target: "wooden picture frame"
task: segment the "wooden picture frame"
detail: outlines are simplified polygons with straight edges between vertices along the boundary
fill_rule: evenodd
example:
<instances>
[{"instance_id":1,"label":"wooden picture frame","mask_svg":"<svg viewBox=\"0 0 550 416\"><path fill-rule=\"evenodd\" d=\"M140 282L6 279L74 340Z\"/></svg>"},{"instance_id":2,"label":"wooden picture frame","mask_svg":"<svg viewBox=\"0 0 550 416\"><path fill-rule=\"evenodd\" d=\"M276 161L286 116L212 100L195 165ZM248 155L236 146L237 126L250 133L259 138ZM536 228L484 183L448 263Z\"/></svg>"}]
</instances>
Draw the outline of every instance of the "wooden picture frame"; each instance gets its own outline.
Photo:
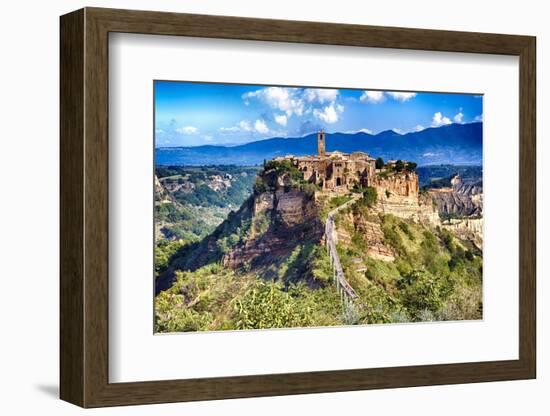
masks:
<instances>
[{"instance_id":1,"label":"wooden picture frame","mask_svg":"<svg viewBox=\"0 0 550 416\"><path fill-rule=\"evenodd\" d=\"M534 37L524 36L275 20L92 8L86 8L62 16L60 22L61 37L60 52L61 76L60 107L61 113L60 222L60 395L62 399L83 407L92 407L344 391L536 378L536 151L535 146L536 116L536 41ZM515 360L330 371L127 383L109 383L108 374L108 118L108 34L114 32L285 42L509 55L518 56L520 69L519 91L520 179L519 236L519 359Z\"/></svg>"}]
</instances>

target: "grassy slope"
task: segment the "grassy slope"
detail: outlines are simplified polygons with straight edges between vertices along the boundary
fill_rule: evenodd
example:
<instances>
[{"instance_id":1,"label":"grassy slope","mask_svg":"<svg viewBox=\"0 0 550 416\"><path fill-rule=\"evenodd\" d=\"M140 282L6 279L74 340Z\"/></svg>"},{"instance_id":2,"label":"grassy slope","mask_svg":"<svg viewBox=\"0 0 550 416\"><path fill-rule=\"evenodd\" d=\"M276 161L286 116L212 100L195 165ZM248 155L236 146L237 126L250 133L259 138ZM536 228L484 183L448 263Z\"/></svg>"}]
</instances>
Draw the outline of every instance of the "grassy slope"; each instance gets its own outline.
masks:
<instances>
[{"instance_id":1,"label":"grassy slope","mask_svg":"<svg viewBox=\"0 0 550 416\"><path fill-rule=\"evenodd\" d=\"M397 218L391 215L386 215L378 218L384 234L384 242L394 250L396 257L395 262L386 262L367 257L365 241L360 235L354 234L352 224L340 224L352 232L351 244L338 247L347 279L358 293L366 307L361 312L360 321L364 323L378 323L443 320L481 319L482 265L482 254L468 243L457 239L445 230L433 229ZM354 270L352 260L360 258L367 267L367 272L358 272Z\"/></svg>"}]
</instances>

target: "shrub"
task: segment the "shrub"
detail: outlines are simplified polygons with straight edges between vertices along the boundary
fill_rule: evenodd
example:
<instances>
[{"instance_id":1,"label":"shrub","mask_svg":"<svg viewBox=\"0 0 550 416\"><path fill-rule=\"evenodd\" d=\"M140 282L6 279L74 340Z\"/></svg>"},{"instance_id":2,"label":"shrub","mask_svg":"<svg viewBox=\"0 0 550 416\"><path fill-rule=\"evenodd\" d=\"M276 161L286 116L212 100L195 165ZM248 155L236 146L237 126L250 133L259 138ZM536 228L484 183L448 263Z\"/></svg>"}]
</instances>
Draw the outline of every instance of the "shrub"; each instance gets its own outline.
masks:
<instances>
[{"instance_id":1,"label":"shrub","mask_svg":"<svg viewBox=\"0 0 550 416\"><path fill-rule=\"evenodd\" d=\"M413 171L417 168L417 163L413 162L408 162L406 166L406 169L412 172Z\"/></svg>"},{"instance_id":2,"label":"shrub","mask_svg":"<svg viewBox=\"0 0 550 416\"><path fill-rule=\"evenodd\" d=\"M402 236L397 232L394 225L388 225L383 225L382 229L384 236L385 242L398 251L400 255L406 255L407 250L404 244Z\"/></svg>"},{"instance_id":3,"label":"shrub","mask_svg":"<svg viewBox=\"0 0 550 416\"><path fill-rule=\"evenodd\" d=\"M422 316L426 316L425 310L436 313L443 304L445 294L442 279L434 276L429 272L421 270L415 270L410 273L402 277L397 283L397 287L400 292L400 296L404 305L416 320L421 320Z\"/></svg>"},{"instance_id":4,"label":"shrub","mask_svg":"<svg viewBox=\"0 0 550 416\"><path fill-rule=\"evenodd\" d=\"M296 300L278 284L261 282L261 283L233 301L233 305L235 314L235 323L236 329L252 329L275 328L306 326L310 326L310 310L308 307L302 308Z\"/></svg>"},{"instance_id":5,"label":"shrub","mask_svg":"<svg viewBox=\"0 0 550 416\"><path fill-rule=\"evenodd\" d=\"M157 273L162 271L166 269L171 259L178 251L184 244L184 243L178 240L174 241L164 240L160 240L157 244L155 248L155 270Z\"/></svg>"},{"instance_id":6,"label":"shrub","mask_svg":"<svg viewBox=\"0 0 550 416\"><path fill-rule=\"evenodd\" d=\"M328 284L332 280L333 274L332 268L328 254L324 248L319 246L316 246L313 259L311 262L311 271L313 279L324 284Z\"/></svg>"},{"instance_id":7,"label":"shrub","mask_svg":"<svg viewBox=\"0 0 550 416\"><path fill-rule=\"evenodd\" d=\"M276 171L277 177L287 173L291 180L295 182L299 182L303 180L303 173L295 166L294 166L290 160L285 160L279 161L271 160L266 163L265 168L265 172L272 170Z\"/></svg>"},{"instance_id":8,"label":"shrub","mask_svg":"<svg viewBox=\"0 0 550 416\"><path fill-rule=\"evenodd\" d=\"M349 304L349 305L343 308L342 316L342 320L345 325L354 325L358 324L361 318L361 317L357 309L353 304Z\"/></svg>"},{"instance_id":9,"label":"shrub","mask_svg":"<svg viewBox=\"0 0 550 416\"><path fill-rule=\"evenodd\" d=\"M413 240L415 239L408 224L406 222L402 221L401 221L398 226L407 236L409 239Z\"/></svg>"},{"instance_id":10,"label":"shrub","mask_svg":"<svg viewBox=\"0 0 550 416\"><path fill-rule=\"evenodd\" d=\"M377 197L378 199L376 188L372 187L367 187L363 194L363 201L366 205L370 207L376 204L377 202Z\"/></svg>"},{"instance_id":11,"label":"shrub","mask_svg":"<svg viewBox=\"0 0 550 416\"><path fill-rule=\"evenodd\" d=\"M380 157L378 157L375 162L375 165L376 169L382 169L384 166L384 160Z\"/></svg>"}]
</instances>

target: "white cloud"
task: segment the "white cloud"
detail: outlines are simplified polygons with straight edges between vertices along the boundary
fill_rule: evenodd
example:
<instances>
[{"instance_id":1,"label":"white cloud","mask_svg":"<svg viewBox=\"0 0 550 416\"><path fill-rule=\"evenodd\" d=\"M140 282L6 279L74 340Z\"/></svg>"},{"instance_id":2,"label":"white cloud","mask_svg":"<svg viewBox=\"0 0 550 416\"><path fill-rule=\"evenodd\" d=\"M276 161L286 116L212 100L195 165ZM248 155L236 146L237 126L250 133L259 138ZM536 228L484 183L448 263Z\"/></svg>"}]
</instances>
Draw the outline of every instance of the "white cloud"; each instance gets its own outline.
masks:
<instances>
[{"instance_id":1,"label":"white cloud","mask_svg":"<svg viewBox=\"0 0 550 416\"><path fill-rule=\"evenodd\" d=\"M474 121L483 121L483 115L479 114L481 115L477 115L474 119Z\"/></svg>"},{"instance_id":2,"label":"white cloud","mask_svg":"<svg viewBox=\"0 0 550 416\"><path fill-rule=\"evenodd\" d=\"M367 102L376 104L384 101L387 95L393 99L401 102L405 102L413 98L418 94L410 92L402 92L386 91L388 92L380 91L375 91L365 90L360 97L360 102Z\"/></svg>"},{"instance_id":3,"label":"white cloud","mask_svg":"<svg viewBox=\"0 0 550 416\"><path fill-rule=\"evenodd\" d=\"M336 105L332 104L325 107L321 110L317 109L312 110L315 117L329 124L337 122L339 118L339 114L344 111L344 107L341 105Z\"/></svg>"},{"instance_id":4,"label":"white cloud","mask_svg":"<svg viewBox=\"0 0 550 416\"><path fill-rule=\"evenodd\" d=\"M436 154L431 152L428 152L421 155L424 157L432 157L436 156Z\"/></svg>"},{"instance_id":5,"label":"white cloud","mask_svg":"<svg viewBox=\"0 0 550 416\"><path fill-rule=\"evenodd\" d=\"M464 113L463 115L462 111L459 111L453 118L456 123L462 123L463 121Z\"/></svg>"},{"instance_id":6,"label":"white cloud","mask_svg":"<svg viewBox=\"0 0 550 416\"><path fill-rule=\"evenodd\" d=\"M395 129L392 129L395 133L400 134L402 134L402 130L398 128L393 128Z\"/></svg>"},{"instance_id":7,"label":"white cloud","mask_svg":"<svg viewBox=\"0 0 550 416\"><path fill-rule=\"evenodd\" d=\"M365 90L360 97L360 101L362 102L377 103L381 102L385 100L384 92L380 91L371 91Z\"/></svg>"},{"instance_id":8,"label":"white cloud","mask_svg":"<svg viewBox=\"0 0 550 416\"><path fill-rule=\"evenodd\" d=\"M185 126L176 129L176 132L187 135L190 135L197 134L199 129L193 126Z\"/></svg>"},{"instance_id":9,"label":"white cloud","mask_svg":"<svg viewBox=\"0 0 550 416\"><path fill-rule=\"evenodd\" d=\"M274 118L276 122L277 123L282 126L286 126L287 124L287 116L284 114L280 114L282 115L275 115Z\"/></svg>"},{"instance_id":10,"label":"white cloud","mask_svg":"<svg viewBox=\"0 0 550 416\"><path fill-rule=\"evenodd\" d=\"M261 120L256 120L254 124L254 129L256 132L264 134L269 132L269 129L266 124L265 121Z\"/></svg>"},{"instance_id":11,"label":"white cloud","mask_svg":"<svg viewBox=\"0 0 550 416\"><path fill-rule=\"evenodd\" d=\"M298 88L282 87L267 87L243 94L242 98L247 105L253 99L263 102L272 108L283 113L281 114L275 114L274 119L276 123L282 126L287 126L290 117L295 116L299 117L310 114L319 119L327 123L334 123L338 121L340 113L344 112L344 106L338 103L340 95L338 89L310 88L302 89Z\"/></svg>"},{"instance_id":12,"label":"white cloud","mask_svg":"<svg viewBox=\"0 0 550 416\"><path fill-rule=\"evenodd\" d=\"M238 123L238 125L239 129L245 131L251 131L252 129L252 128L249 122L245 120L243 120Z\"/></svg>"},{"instance_id":13,"label":"white cloud","mask_svg":"<svg viewBox=\"0 0 550 416\"><path fill-rule=\"evenodd\" d=\"M202 137L205 142L209 142L212 141L213 137L214 136L208 135L203 135Z\"/></svg>"},{"instance_id":14,"label":"white cloud","mask_svg":"<svg viewBox=\"0 0 550 416\"><path fill-rule=\"evenodd\" d=\"M234 126L230 127L223 127L219 129L222 132L233 132L231 133L240 132L246 132L259 133L264 134L270 131L264 120L259 119L252 123L247 120L243 120L238 123Z\"/></svg>"},{"instance_id":15,"label":"white cloud","mask_svg":"<svg viewBox=\"0 0 550 416\"><path fill-rule=\"evenodd\" d=\"M388 91L387 94L395 100L403 102L407 101L413 98L417 95L416 93L408 92L396 92Z\"/></svg>"},{"instance_id":16,"label":"white cloud","mask_svg":"<svg viewBox=\"0 0 550 416\"><path fill-rule=\"evenodd\" d=\"M433 117L432 122L432 126L437 127L450 124L452 123L450 119L447 117L443 116L441 112L436 112Z\"/></svg>"},{"instance_id":17,"label":"white cloud","mask_svg":"<svg viewBox=\"0 0 550 416\"><path fill-rule=\"evenodd\" d=\"M296 88L272 87L268 87L243 94L242 97L246 104L253 98L259 99L265 102L270 106L281 111L285 112L288 117L294 114L301 116L304 110L304 102L300 95L300 91Z\"/></svg>"},{"instance_id":18,"label":"white cloud","mask_svg":"<svg viewBox=\"0 0 550 416\"><path fill-rule=\"evenodd\" d=\"M416 125L414 129L414 131L418 132L424 130L424 127L421 125Z\"/></svg>"},{"instance_id":19,"label":"white cloud","mask_svg":"<svg viewBox=\"0 0 550 416\"><path fill-rule=\"evenodd\" d=\"M309 102L317 102L321 104L328 103L333 103L337 98L339 94L339 91L335 89L304 89L304 95L305 99Z\"/></svg>"},{"instance_id":20,"label":"white cloud","mask_svg":"<svg viewBox=\"0 0 550 416\"><path fill-rule=\"evenodd\" d=\"M157 129L156 128L155 133L159 134L163 134L164 132L165 131L161 129Z\"/></svg>"}]
</instances>

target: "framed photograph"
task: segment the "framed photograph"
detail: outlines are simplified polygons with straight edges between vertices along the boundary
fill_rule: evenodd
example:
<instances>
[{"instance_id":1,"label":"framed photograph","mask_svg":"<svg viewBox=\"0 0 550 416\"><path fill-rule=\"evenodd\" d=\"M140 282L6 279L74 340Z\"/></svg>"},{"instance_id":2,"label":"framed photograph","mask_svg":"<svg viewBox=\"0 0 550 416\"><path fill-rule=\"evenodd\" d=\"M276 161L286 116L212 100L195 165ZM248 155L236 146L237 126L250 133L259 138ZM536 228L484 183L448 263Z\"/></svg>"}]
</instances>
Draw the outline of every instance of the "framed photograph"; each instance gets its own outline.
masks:
<instances>
[{"instance_id":1,"label":"framed photograph","mask_svg":"<svg viewBox=\"0 0 550 416\"><path fill-rule=\"evenodd\" d=\"M84 8L61 17L61 306L61 398L83 407L95 407L536 378L535 287L536 208L535 89L535 37L91 8Z\"/></svg>"}]
</instances>

